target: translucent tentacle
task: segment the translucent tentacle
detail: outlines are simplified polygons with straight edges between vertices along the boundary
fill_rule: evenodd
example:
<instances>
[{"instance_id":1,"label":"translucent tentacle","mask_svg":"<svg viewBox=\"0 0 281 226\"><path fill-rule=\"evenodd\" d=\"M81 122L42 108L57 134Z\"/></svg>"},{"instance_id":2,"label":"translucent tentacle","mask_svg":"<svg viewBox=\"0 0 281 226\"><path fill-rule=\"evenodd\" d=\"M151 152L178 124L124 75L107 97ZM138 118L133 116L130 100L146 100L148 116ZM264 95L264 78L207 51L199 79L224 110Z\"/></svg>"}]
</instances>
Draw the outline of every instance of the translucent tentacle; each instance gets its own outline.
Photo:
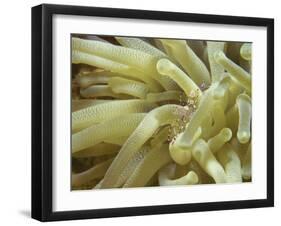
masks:
<instances>
[{"instance_id":1,"label":"translucent tentacle","mask_svg":"<svg viewBox=\"0 0 281 226\"><path fill-rule=\"evenodd\" d=\"M107 84L110 77L106 76L96 75L98 76L88 75L84 75L82 76L78 76L76 79L76 81L81 88L86 88L92 85L97 84Z\"/></svg>"},{"instance_id":2,"label":"translucent tentacle","mask_svg":"<svg viewBox=\"0 0 281 226\"><path fill-rule=\"evenodd\" d=\"M247 142L247 144L244 144L240 143L236 137L233 137L230 142L229 145L231 145L232 149L236 152L239 157L239 158L242 163L245 155L245 153L246 153L249 146Z\"/></svg>"},{"instance_id":3,"label":"translucent tentacle","mask_svg":"<svg viewBox=\"0 0 281 226\"><path fill-rule=\"evenodd\" d=\"M157 102L172 101L185 102L186 100L186 96L183 92L179 91L175 91L171 90L173 91L167 91L156 93L149 93L147 96L147 100L153 102Z\"/></svg>"},{"instance_id":4,"label":"translucent tentacle","mask_svg":"<svg viewBox=\"0 0 281 226\"><path fill-rule=\"evenodd\" d=\"M149 91L149 88L143 83L119 77L114 77L110 79L108 83L110 88L116 93L118 94L123 93L121 94L126 94L139 98L144 99Z\"/></svg>"},{"instance_id":5,"label":"translucent tentacle","mask_svg":"<svg viewBox=\"0 0 281 226\"><path fill-rule=\"evenodd\" d=\"M157 73L153 75L154 77L152 78L155 78L161 85L165 90L180 90L180 89L179 85L170 78L168 76L164 76L158 73Z\"/></svg>"},{"instance_id":6,"label":"translucent tentacle","mask_svg":"<svg viewBox=\"0 0 281 226\"><path fill-rule=\"evenodd\" d=\"M201 125L205 118L209 116L205 113L208 112L212 109L214 101L213 102L213 97L211 94L212 90L210 90L211 88L209 90L205 91L205 92L200 101L199 105L197 109L194 113L187 127L181 137L180 135L176 140L175 144L183 147L184 148L190 148L194 139L197 130Z\"/></svg>"},{"instance_id":7,"label":"translucent tentacle","mask_svg":"<svg viewBox=\"0 0 281 226\"><path fill-rule=\"evenodd\" d=\"M185 165L189 163L191 159L192 155L192 148L190 147L182 147L179 145L177 145L177 142L182 139L183 133L181 133L177 135L177 136L171 143L170 141L169 149L171 157L177 164L181 165ZM201 127L199 127L196 132L193 138L192 143L192 144L200 137L201 133Z\"/></svg>"},{"instance_id":8,"label":"translucent tentacle","mask_svg":"<svg viewBox=\"0 0 281 226\"><path fill-rule=\"evenodd\" d=\"M233 183L242 182L241 167L241 163L239 158L235 151L234 151L230 145L226 144L218 153L217 155L219 160L222 164L224 167L227 178L227 182L229 183Z\"/></svg>"},{"instance_id":9,"label":"translucent tentacle","mask_svg":"<svg viewBox=\"0 0 281 226\"><path fill-rule=\"evenodd\" d=\"M164 145L156 147L155 150L151 150L140 163L126 182L123 187L140 187L145 186L148 182L159 169L168 163L172 161L171 160L168 150L168 146L169 145L165 144Z\"/></svg>"},{"instance_id":10,"label":"translucent tentacle","mask_svg":"<svg viewBox=\"0 0 281 226\"><path fill-rule=\"evenodd\" d=\"M251 93L251 78L250 74L241 67L226 57L224 53L221 51L219 51L215 53L214 57L217 63L218 63L224 67L230 74L233 78L237 80L246 90L249 93Z\"/></svg>"},{"instance_id":11,"label":"translucent tentacle","mask_svg":"<svg viewBox=\"0 0 281 226\"><path fill-rule=\"evenodd\" d=\"M155 67L158 58L146 53L135 49L119 46L114 45L98 41L90 40L85 40L76 38L72 38L72 45L74 50L78 50L80 51L89 53L121 64L131 66L129 67L135 68L159 81L161 85L167 89L176 88L173 83L173 82L168 79L162 78L158 74Z\"/></svg>"},{"instance_id":12,"label":"translucent tentacle","mask_svg":"<svg viewBox=\"0 0 281 226\"><path fill-rule=\"evenodd\" d=\"M243 179L248 180L250 180L252 176L252 165L251 150L252 152L251 147L251 143L250 143L246 152L243 158L242 163L242 173Z\"/></svg>"},{"instance_id":13,"label":"translucent tentacle","mask_svg":"<svg viewBox=\"0 0 281 226\"><path fill-rule=\"evenodd\" d=\"M215 153L220 149L221 149L226 142L230 141L230 140L232 136L232 131L228 128L223 128L217 135L209 139L208 142L209 147L212 152Z\"/></svg>"},{"instance_id":14,"label":"translucent tentacle","mask_svg":"<svg viewBox=\"0 0 281 226\"><path fill-rule=\"evenodd\" d=\"M219 133L221 129L223 129L226 125L226 118L224 112L223 106L218 102L215 102L210 110L213 120L213 124L209 131L208 132L209 136L207 137L213 136L218 133Z\"/></svg>"},{"instance_id":15,"label":"translucent tentacle","mask_svg":"<svg viewBox=\"0 0 281 226\"><path fill-rule=\"evenodd\" d=\"M95 145L106 140L107 138L112 137L116 137L127 136L133 132L134 130L145 116L145 113L136 113L134 114L128 114L114 118L110 120L92 126L72 135L72 153L74 153L84 149ZM122 130L119 129L122 128Z\"/></svg>"},{"instance_id":16,"label":"translucent tentacle","mask_svg":"<svg viewBox=\"0 0 281 226\"><path fill-rule=\"evenodd\" d=\"M144 52L137 50L133 49L102 42L93 40L87 40L76 38L72 38L72 45L73 49L89 53L123 64L132 66L150 74L156 73L154 65L156 64L156 58Z\"/></svg>"},{"instance_id":17,"label":"translucent tentacle","mask_svg":"<svg viewBox=\"0 0 281 226\"><path fill-rule=\"evenodd\" d=\"M80 99L78 100L72 100L72 112L74 112L82 109L85 108L99 104L109 102L114 100L103 100L87 99Z\"/></svg>"},{"instance_id":18,"label":"translucent tentacle","mask_svg":"<svg viewBox=\"0 0 281 226\"><path fill-rule=\"evenodd\" d=\"M92 180L103 177L107 169L113 160L113 158L98 164L87 170L77 174L73 174L72 177L72 186L80 186Z\"/></svg>"},{"instance_id":19,"label":"translucent tentacle","mask_svg":"<svg viewBox=\"0 0 281 226\"><path fill-rule=\"evenodd\" d=\"M251 136L251 99L245 94L240 94L237 98L237 103L239 115L239 121L237 135L238 140L243 144L248 142Z\"/></svg>"},{"instance_id":20,"label":"translucent tentacle","mask_svg":"<svg viewBox=\"0 0 281 226\"><path fill-rule=\"evenodd\" d=\"M168 141L169 135L169 126L166 126L166 127L160 130L156 135L150 142L150 144L152 148L158 145L163 145L161 144L167 141Z\"/></svg>"},{"instance_id":21,"label":"translucent tentacle","mask_svg":"<svg viewBox=\"0 0 281 226\"><path fill-rule=\"evenodd\" d=\"M245 43L241 46L240 51L240 53L243 59L248 60L246 61L250 61L252 58L252 45L249 43Z\"/></svg>"},{"instance_id":22,"label":"translucent tentacle","mask_svg":"<svg viewBox=\"0 0 281 226\"><path fill-rule=\"evenodd\" d=\"M233 105L233 107L228 110L226 114L226 119L228 127L231 129L233 134L236 134L237 132L238 126L237 122L239 121L239 117L237 105L235 105L237 104Z\"/></svg>"},{"instance_id":23,"label":"translucent tentacle","mask_svg":"<svg viewBox=\"0 0 281 226\"><path fill-rule=\"evenodd\" d=\"M125 181L131 176L134 171L145 157L148 153L148 152L156 149L157 148L161 147L164 142L167 141L168 133L169 132L168 127L165 127L158 133L156 135L151 141L151 147L145 145L139 150L138 150L130 160L126 167L123 171L119 177L117 182L114 186L118 187L124 184Z\"/></svg>"},{"instance_id":24,"label":"translucent tentacle","mask_svg":"<svg viewBox=\"0 0 281 226\"><path fill-rule=\"evenodd\" d=\"M231 78L229 82L228 91L228 104L227 109L229 109L236 103L236 99L239 94L243 92L243 88L242 87L237 81L230 77L230 76L229 73L226 73L226 77L229 77Z\"/></svg>"},{"instance_id":25,"label":"translucent tentacle","mask_svg":"<svg viewBox=\"0 0 281 226\"><path fill-rule=\"evenodd\" d=\"M198 92L198 96L202 95L201 94L201 91L198 86L194 83L192 79L191 79L178 67L173 63L167 59L160 59L157 63L157 69L159 73L163 75L168 76L176 82L182 89L185 93L187 95L189 95L192 91L194 92Z\"/></svg>"},{"instance_id":26,"label":"translucent tentacle","mask_svg":"<svg viewBox=\"0 0 281 226\"><path fill-rule=\"evenodd\" d=\"M80 89L80 95L85 98L89 98L104 97L111 97L121 99L130 99L127 97L129 97L128 95L124 95L116 93L113 92L111 88L107 85L95 85L82 89Z\"/></svg>"},{"instance_id":27,"label":"translucent tentacle","mask_svg":"<svg viewBox=\"0 0 281 226\"><path fill-rule=\"evenodd\" d=\"M170 49L177 60L192 79L198 86L202 86L200 85L205 84L208 86L210 85L210 75L208 70L206 66L187 44L185 40L181 40L161 39L162 43L165 45L170 47Z\"/></svg>"},{"instance_id":28,"label":"translucent tentacle","mask_svg":"<svg viewBox=\"0 0 281 226\"><path fill-rule=\"evenodd\" d=\"M228 107L229 91L231 84L231 77L225 75L218 83L217 87L213 90L213 94L212 94L214 99L218 101L221 101L221 105L223 106L223 110L224 110Z\"/></svg>"},{"instance_id":29,"label":"translucent tentacle","mask_svg":"<svg viewBox=\"0 0 281 226\"><path fill-rule=\"evenodd\" d=\"M197 184L198 182L198 178L197 174L193 171L189 171L186 175L177 179L170 179L174 177L175 173L176 165L174 164L169 164L169 165L160 170L158 178L160 186L182 185L190 185Z\"/></svg>"},{"instance_id":30,"label":"translucent tentacle","mask_svg":"<svg viewBox=\"0 0 281 226\"><path fill-rule=\"evenodd\" d=\"M123 46L134 49L139 50L156 57L160 58L167 57L166 54L161 51L148 43L138 38L119 37L118 37L115 37L116 40Z\"/></svg>"},{"instance_id":31,"label":"translucent tentacle","mask_svg":"<svg viewBox=\"0 0 281 226\"><path fill-rule=\"evenodd\" d=\"M213 154L210 150L207 143L204 140L200 139L194 144L194 146L192 150L192 155L195 159L206 172L214 179L216 183L224 183L227 181L227 177L223 168L219 162L218 162Z\"/></svg>"},{"instance_id":32,"label":"translucent tentacle","mask_svg":"<svg viewBox=\"0 0 281 226\"><path fill-rule=\"evenodd\" d=\"M72 130L76 130L85 128L91 126L92 124L97 123L114 118L123 114L135 113L142 112L146 112L152 110L156 105L153 103L148 101L142 100L119 100L117 101L113 101L106 103L95 105L72 113Z\"/></svg>"},{"instance_id":33,"label":"translucent tentacle","mask_svg":"<svg viewBox=\"0 0 281 226\"><path fill-rule=\"evenodd\" d=\"M209 61L212 78L212 83L219 82L222 78L224 75L224 68L219 64L215 61L214 57L214 53L220 50L221 51L223 51L225 47L225 42L221 42L207 41L207 45L208 59Z\"/></svg>"},{"instance_id":34,"label":"translucent tentacle","mask_svg":"<svg viewBox=\"0 0 281 226\"><path fill-rule=\"evenodd\" d=\"M114 185L114 187L119 187L123 186L126 181L133 173L136 168L137 168L141 161L143 161L143 160L148 153L150 151L148 146L144 146L136 152L130 160L122 172L119 176L117 181Z\"/></svg>"},{"instance_id":35,"label":"translucent tentacle","mask_svg":"<svg viewBox=\"0 0 281 226\"><path fill-rule=\"evenodd\" d=\"M104 142L105 141L107 143L113 144L121 146L124 144L127 139L129 135L130 134L125 134L125 136L111 137L105 138Z\"/></svg>"},{"instance_id":36,"label":"translucent tentacle","mask_svg":"<svg viewBox=\"0 0 281 226\"><path fill-rule=\"evenodd\" d=\"M103 181L102 187L111 187L116 181L118 176L122 171L127 163L136 151L154 134L159 127L169 124L174 123L177 118L184 116L188 113L186 109L177 105L164 105L153 110L147 114L147 115L131 135L123 146L107 172Z\"/></svg>"},{"instance_id":37,"label":"translucent tentacle","mask_svg":"<svg viewBox=\"0 0 281 226\"><path fill-rule=\"evenodd\" d=\"M143 40L135 38L117 37L116 38L119 43L126 47L142 51L157 58L158 59L163 58L167 58L168 56L164 53ZM151 74L151 76L157 80L165 89L166 90L178 90L179 88L175 83L168 78L160 76L156 73Z\"/></svg>"},{"instance_id":38,"label":"translucent tentacle","mask_svg":"<svg viewBox=\"0 0 281 226\"><path fill-rule=\"evenodd\" d=\"M118 73L121 75L123 74L129 77L132 77L140 80L145 82L150 88L153 91L161 91L162 89L158 83L152 78L146 74L137 69L127 65L116 62L113 61L102 57L96 56L91 54L76 50L72 50L72 63L77 64L81 63L93 66L100 68L104 68L106 70Z\"/></svg>"}]
</instances>

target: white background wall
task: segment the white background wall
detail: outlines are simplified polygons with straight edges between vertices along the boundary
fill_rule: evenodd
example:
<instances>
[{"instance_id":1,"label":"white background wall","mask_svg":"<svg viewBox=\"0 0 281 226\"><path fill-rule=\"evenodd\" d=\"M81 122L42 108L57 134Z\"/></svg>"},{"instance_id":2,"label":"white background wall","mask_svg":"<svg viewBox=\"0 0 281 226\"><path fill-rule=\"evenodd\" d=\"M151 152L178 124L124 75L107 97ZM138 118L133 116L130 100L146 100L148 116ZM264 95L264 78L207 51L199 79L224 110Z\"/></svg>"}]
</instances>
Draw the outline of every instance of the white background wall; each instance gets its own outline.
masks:
<instances>
[{"instance_id":1,"label":"white background wall","mask_svg":"<svg viewBox=\"0 0 281 226\"><path fill-rule=\"evenodd\" d=\"M30 219L30 183L31 130L30 126L31 120L31 99L31 54L31 7L42 2L33 0L25 1L1 1L0 52L0 91L1 95L0 122L0 151L1 155L0 164L0 225L38 225L37 221ZM281 72L280 59L281 20L280 7L277 0L253 1L237 0L233 1L217 0L205 1L201 0L191 1L186 0L182 1L178 0L164 1L141 0L137 1L129 0L118 1L114 0L97 0L93 1L81 0L47 1L45 3L67 4L125 8L135 8L151 10L176 11L198 13L221 14L243 16L266 17L275 18L275 90L275 113L276 117L275 122L275 184L275 208L267 208L196 213L161 215L91 220L61 222L53 223L57 225L132 225L173 225L177 224L195 225L206 225L210 224L227 225L267 224L280 220L281 202L280 192L281 186L280 172L281 168L278 159L280 159L281 138L280 123L281 108L278 102L281 96L281 90L278 86L281 82L280 76Z\"/></svg>"}]
</instances>

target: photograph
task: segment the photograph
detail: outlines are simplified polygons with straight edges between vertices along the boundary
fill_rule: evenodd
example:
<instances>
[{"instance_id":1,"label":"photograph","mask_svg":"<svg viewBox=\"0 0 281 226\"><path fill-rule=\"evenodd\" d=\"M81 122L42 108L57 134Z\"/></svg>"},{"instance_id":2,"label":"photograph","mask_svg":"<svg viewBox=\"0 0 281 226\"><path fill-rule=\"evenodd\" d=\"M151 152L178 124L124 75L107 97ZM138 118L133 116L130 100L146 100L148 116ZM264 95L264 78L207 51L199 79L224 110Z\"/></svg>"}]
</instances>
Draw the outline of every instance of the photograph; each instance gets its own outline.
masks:
<instances>
[{"instance_id":1,"label":"photograph","mask_svg":"<svg viewBox=\"0 0 281 226\"><path fill-rule=\"evenodd\" d=\"M43 4L32 7L32 201L32 218L42 221L54 221L182 213L268 207L274 207L274 18L212 13L166 11L145 9L96 7L77 5L61 5Z\"/></svg>"},{"instance_id":2,"label":"photograph","mask_svg":"<svg viewBox=\"0 0 281 226\"><path fill-rule=\"evenodd\" d=\"M252 41L203 40L155 37L135 37L72 33L70 37L71 41L71 57L70 61L71 73L71 148L71 190L130 188L166 186L186 186L187 191L190 186L223 184L252 183L252 151L251 147L252 133Z\"/></svg>"}]
</instances>

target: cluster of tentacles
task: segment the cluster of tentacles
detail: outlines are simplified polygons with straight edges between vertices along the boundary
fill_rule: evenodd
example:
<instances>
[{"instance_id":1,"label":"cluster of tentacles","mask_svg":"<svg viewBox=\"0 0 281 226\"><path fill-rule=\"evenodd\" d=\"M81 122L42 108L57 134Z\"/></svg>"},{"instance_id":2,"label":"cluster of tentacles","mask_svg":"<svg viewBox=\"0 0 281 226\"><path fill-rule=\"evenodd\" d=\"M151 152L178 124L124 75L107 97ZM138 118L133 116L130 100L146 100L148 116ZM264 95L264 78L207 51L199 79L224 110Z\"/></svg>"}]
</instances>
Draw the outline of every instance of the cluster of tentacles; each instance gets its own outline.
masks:
<instances>
[{"instance_id":1,"label":"cluster of tentacles","mask_svg":"<svg viewBox=\"0 0 281 226\"><path fill-rule=\"evenodd\" d=\"M237 183L251 180L251 43L211 41L116 37L76 35L72 37L72 189L110 188L223 183Z\"/></svg>"}]
</instances>

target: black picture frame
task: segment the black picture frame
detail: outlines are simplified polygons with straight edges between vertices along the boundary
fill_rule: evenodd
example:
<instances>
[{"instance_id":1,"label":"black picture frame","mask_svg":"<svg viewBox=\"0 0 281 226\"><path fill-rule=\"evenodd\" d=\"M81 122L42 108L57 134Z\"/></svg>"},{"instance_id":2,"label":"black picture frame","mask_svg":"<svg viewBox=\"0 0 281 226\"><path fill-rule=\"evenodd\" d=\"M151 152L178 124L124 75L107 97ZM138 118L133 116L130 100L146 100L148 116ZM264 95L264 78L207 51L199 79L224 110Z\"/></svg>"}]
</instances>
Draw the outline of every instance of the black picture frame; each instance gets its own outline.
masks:
<instances>
[{"instance_id":1,"label":"black picture frame","mask_svg":"<svg viewBox=\"0 0 281 226\"><path fill-rule=\"evenodd\" d=\"M78 219L97 218L160 214L201 211L220 210L265 207L269 207L274 206L274 19L230 16L209 15L171 12L151 11L124 9L75 6L55 5L43 4L32 8L32 218L42 221L71 220ZM140 19L152 20L175 21L232 25L241 25L267 27L267 140L267 198L255 200L216 202L188 204L134 207L126 208L97 209L91 210L78 210L58 212L53 212L52 207L53 198L52 191L52 129L53 96L52 92L53 88L52 69L52 19L54 14L91 16L117 18Z\"/></svg>"}]
</instances>

